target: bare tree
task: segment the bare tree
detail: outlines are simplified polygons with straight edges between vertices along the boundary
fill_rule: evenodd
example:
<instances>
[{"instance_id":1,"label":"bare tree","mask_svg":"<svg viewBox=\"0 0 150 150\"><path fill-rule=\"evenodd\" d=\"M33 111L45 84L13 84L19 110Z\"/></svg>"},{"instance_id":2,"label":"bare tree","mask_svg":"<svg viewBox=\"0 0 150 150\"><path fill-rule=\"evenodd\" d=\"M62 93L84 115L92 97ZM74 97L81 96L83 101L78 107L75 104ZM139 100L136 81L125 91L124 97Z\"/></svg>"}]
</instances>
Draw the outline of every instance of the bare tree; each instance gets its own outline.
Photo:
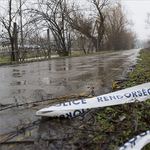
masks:
<instances>
[{"instance_id":1,"label":"bare tree","mask_svg":"<svg viewBox=\"0 0 150 150\"><path fill-rule=\"evenodd\" d=\"M110 8L105 10L107 15L105 25L106 32L105 32L107 43L106 41L107 49L121 50L119 49L131 49L129 48L134 47L134 44L136 36L130 29L131 25L132 27L132 22L128 20L126 16L127 14L122 7L121 4L118 3L117 5L113 6Z\"/></svg>"},{"instance_id":2,"label":"bare tree","mask_svg":"<svg viewBox=\"0 0 150 150\"><path fill-rule=\"evenodd\" d=\"M1 22L3 27L5 30L6 31L2 30L4 31L2 36L7 40L8 39L11 45L11 60L14 61L15 61L15 58L14 45L13 29L13 21L16 16L16 12L15 14L12 10L12 0L9 0L8 3L8 10L4 9L3 8L4 14L5 15L0 14L0 22Z\"/></svg>"},{"instance_id":3,"label":"bare tree","mask_svg":"<svg viewBox=\"0 0 150 150\"><path fill-rule=\"evenodd\" d=\"M66 23L67 9L67 5L65 1L66 0L54 0L46 1L42 0L44 1L38 2L37 7L40 9L31 9L30 12L35 15L32 16L36 16L34 18L34 20L36 20L38 24L44 28L49 28L55 40L55 44L56 48L57 51L60 56L68 56L70 52L71 48L71 31L67 22Z\"/></svg>"},{"instance_id":4,"label":"bare tree","mask_svg":"<svg viewBox=\"0 0 150 150\"><path fill-rule=\"evenodd\" d=\"M14 44L15 42L17 39L16 35L18 35L20 28L22 32L23 25L21 23L21 27L19 23L19 25L15 27L15 30L18 30L16 31L14 31L14 26L14 22L18 22L19 18L20 15L21 17L21 8L26 2L26 0L24 0L21 4L21 0L20 0L20 4L19 7L15 6L15 2L17 1L9 0L6 3L5 1L6 7L1 7L1 9L3 9L0 14L0 21L2 25L3 31L3 33L1 35L4 40L8 42L9 40L11 47L11 61L16 61L16 57L18 61L19 57L19 53L18 52L18 56L15 57L15 49ZM15 44L16 45L18 45L18 43ZM8 8L7 6L8 4ZM19 42L19 39L18 40Z\"/></svg>"},{"instance_id":5,"label":"bare tree","mask_svg":"<svg viewBox=\"0 0 150 150\"><path fill-rule=\"evenodd\" d=\"M93 30L92 23L93 25L93 20L89 18L85 18L83 14L77 9L77 10L72 11L72 13L70 13L70 16L69 14L67 20L74 31L74 32L76 31L82 34L84 35L82 37L86 36L93 44L95 47L96 48L97 39L93 36Z\"/></svg>"},{"instance_id":6,"label":"bare tree","mask_svg":"<svg viewBox=\"0 0 150 150\"><path fill-rule=\"evenodd\" d=\"M150 27L150 13L147 13L147 16L145 21L146 25L146 28L149 29ZM150 35L147 37L149 38L147 42L148 47L150 48Z\"/></svg>"},{"instance_id":7,"label":"bare tree","mask_svg":"<svg viewBox=\"0 0 150 150\"><path fill-rule=\"evenodd\" d=\"M148 26L145 27L150 28L150 13L147 13L147 17L145 21L146 25Z\"/></svg>"},{"instance_id":8,"label":"bare tree","mask_svg":"<svg viewBox=\"0 0 150 150\"><path fill-rule=\"evenodd\" d=\"M104 12L105 8L107 8L110 4L111 3L110 0L90 0L90 1L94 8L93 7L93 11L95 11L95 13L94 17L91 18L83 17L86 16L79 11L78 10L80 9L74 9L74 11L69 17L68 22L71 24L72 28L83 34L91 40L97 52L101 50L101 44L104 37L105 29L105 19L106 17Z\"/></svg>"},{"instance_id":9,"label":"bare tree","mask_svg":"<svg viewBox=\"0 0 150 150\"><path fill-rule=\"evenodd\" d=\"M101 47L102 40L105 32L105 21L106 17L104 13L104 8L105 10L106 6L107 8L110 2L109 0L92 0L93 6L94 4L96 11L97 9L97 15L95 23L97 32L97 51L100 51Z\"/></svg>"}]
</instances>

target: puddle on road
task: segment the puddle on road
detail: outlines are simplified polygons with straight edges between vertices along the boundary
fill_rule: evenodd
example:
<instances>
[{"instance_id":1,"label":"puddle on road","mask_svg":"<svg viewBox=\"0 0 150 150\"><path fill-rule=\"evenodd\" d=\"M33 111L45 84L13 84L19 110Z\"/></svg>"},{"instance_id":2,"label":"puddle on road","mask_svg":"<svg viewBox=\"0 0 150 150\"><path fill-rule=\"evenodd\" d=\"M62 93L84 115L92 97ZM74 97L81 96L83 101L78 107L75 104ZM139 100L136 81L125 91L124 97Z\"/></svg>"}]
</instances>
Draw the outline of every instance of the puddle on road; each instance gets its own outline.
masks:
<instances>
[{"instance_id":1,"label":"puddle on road","mask_svg":"<svg viewBox=\"0 0 150 150\"><path fill-rule=\"evenodd\" d=\"M71 59L67 58L68 59L61 59L60 62L56 63L53 59L49 65L49 70L53 72L60 71L68 71L72 69L72 66Z\"/></svg>"},{"instance_id":2,"label":"puddle on road","mask_svg":"<svg viewBox=\"0 0 150 150\"><path fill-rule=\"evenodd\" d=\"M22 77L25 73L25 70L22 70L20 73L20 70L14 69L12 71L12 77L18 78Z\"/></svg>"},{"instance_id":3,"label":"puddle on road","mask_svg":"<svg viewBox=\"0 0 150 150\"><path fill-rule=\"evenodd\" d=\"M28 83L25 81L16 81L18 82L14 81L10 83L11 86L22 85L26 85Z\"/></svg>"}]
</instances>

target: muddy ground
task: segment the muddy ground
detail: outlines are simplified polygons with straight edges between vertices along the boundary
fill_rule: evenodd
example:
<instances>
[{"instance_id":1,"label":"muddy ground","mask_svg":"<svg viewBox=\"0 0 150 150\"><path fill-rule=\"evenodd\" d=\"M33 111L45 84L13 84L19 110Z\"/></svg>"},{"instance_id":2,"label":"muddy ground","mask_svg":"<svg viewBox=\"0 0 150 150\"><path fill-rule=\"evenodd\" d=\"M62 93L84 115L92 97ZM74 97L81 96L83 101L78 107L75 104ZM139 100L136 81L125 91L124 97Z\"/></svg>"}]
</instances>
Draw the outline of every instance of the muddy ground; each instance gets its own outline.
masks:
<instances>
[{"instance_id":1,"label":"muddy ground","mask_svg":"<svg viewBox=\"0 0 150 150\"><path fill-rule=\"evenodd\" d=\"M42 118L35 115L36 111L39 109L48 106L42 105L34 107L29 107L26 105L17 106L21 104L30 103L38 101L43 101L59 97L72 94L80 95L84 93L92 86L94 86L94 94L95 96L111 92L113 82L116 80L125 79L127 74L132 70L132 66L135 65L140 49L135 49L133 50L115 52L104 54L96 54L87 56L53 60L8 66L4 66L0 67L0 108L1 106L0 115L0 128L1 142L3 142L0 147L1 150L9 149L10 150L51 150L60 149L65 150L87 148L87 143L91 141L91 136L89 133L81 142L78 137L79 130L83 128L83 124L94 121L93 116L95 110L91 110L90 112L78 117L71 119L65 119L61 120L57 119ZM104 144L103 149L108 149L108 143ZM11 107L8 109L4 108Z\"/></svg>"}]
</instances>

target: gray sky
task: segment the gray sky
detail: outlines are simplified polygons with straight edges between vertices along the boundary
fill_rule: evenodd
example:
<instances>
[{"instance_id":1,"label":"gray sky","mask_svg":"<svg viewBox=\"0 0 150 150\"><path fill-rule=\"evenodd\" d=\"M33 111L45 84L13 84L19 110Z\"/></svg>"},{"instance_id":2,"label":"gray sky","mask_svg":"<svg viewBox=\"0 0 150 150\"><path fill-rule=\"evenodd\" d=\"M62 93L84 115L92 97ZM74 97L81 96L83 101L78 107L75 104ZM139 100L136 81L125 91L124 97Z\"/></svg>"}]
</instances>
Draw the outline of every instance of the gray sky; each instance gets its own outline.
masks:
<instances>
[{"instance_id":1,"label":"gray sky","mask_svg":"<svg viewBox=\"0 0 150 150\"><path fill-rule=\"evenodd\" d=\"M145 22L148 11L150 14L150 0L121 0L122 2L122 3L129 12L129 16L133 21L134 23L133 30L138 34L138 38L141 40L147 39L150 34L150 29L146 29L146 24Z\"/></svg>"},{"instance_id":2,"label":"gray sky","mask_svg":"<svg viewBox=\"0 0 150 150\"><path fill-rule=\"evenodd\" d=\"M132 20L134 24L133 29L133 31L137 33L139 39L142 40L147 40L148 38L148 34L150 37L150 29L146 29L146 24L145 22L148 11L150 14L150 0L118 0L119 2L122 1L121 2L125 8L128 12L128 18ZM87 2L85 4L85 0L75 0L79 2L77 3L83 7L87 6L89 10L88 4L89 5L91 4Z\"/></svg>"},{"instance_id":3,"label":"gray sky","mask_svg":"<svg viewBox=\"0 0 150 150\"><path fill-rule=\"evenodd\" d=\"M133 29L137 34L139 39L142 40L146 40L148 38L148 34L150 37L150 29L146 29L146 24L145 22L148 11L150 14L150 0L117 0L119 1L123 2L122 3L128 11L129 13L128 17L133 20L134 26L133 25ZM73 0L77 2L78 1L78 4L84 7L86 6L84 5L88 5L88 9L86 10L89 10L89 7L90 3L86 2L85 4L85 0L75 0ZM4 2L7 0L0 0L0 3L1 7L4 6ZM71 0L67 0L69 1Z\"/></svg>"}]
</instances>

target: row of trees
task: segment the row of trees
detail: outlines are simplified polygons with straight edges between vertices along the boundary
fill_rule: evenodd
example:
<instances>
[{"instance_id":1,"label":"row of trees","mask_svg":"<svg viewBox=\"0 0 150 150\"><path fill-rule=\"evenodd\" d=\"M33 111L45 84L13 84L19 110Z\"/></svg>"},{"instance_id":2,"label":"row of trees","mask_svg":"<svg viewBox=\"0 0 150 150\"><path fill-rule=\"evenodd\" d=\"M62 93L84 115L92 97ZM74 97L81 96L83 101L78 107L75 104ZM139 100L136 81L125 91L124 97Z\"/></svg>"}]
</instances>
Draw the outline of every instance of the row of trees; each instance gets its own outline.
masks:
<instances>
[{"instance_id":1,"label":"row of trees","mask_svg":"<svg viewBox=\"0 0 150 150\"><path fill-rule=\"evenodd\" d=\"M71 55L71 50L83 50L85 54L94 51L109 50L113 50L130 49L134 47L135 42L136 38L136 34L131 31L132 22L127 19L127 14L121 4L111 0L87 0L88 6L91 8L86 11L75 3L78 1L62 0L36 0L32 1L24 0L20 0L19 4L15 5L16 0L8 0L8 7L2 9L0 16L0 22L2 26L2 31L0 35L1 42L6 41L10 41L12 50L12 61L17 60L15 54L15 42L17 41L22 50L23 50L22 57L25 57L26 50L25 45L35 45L40 48L40 50L50 57L50 52L52 48L61 56L66 56ZM14 23L15 22L19 23L15 30ZM18 36L15 34L18 33ZM15 39L18 37L18 40Z\"/></svg>"}]
</instances>

